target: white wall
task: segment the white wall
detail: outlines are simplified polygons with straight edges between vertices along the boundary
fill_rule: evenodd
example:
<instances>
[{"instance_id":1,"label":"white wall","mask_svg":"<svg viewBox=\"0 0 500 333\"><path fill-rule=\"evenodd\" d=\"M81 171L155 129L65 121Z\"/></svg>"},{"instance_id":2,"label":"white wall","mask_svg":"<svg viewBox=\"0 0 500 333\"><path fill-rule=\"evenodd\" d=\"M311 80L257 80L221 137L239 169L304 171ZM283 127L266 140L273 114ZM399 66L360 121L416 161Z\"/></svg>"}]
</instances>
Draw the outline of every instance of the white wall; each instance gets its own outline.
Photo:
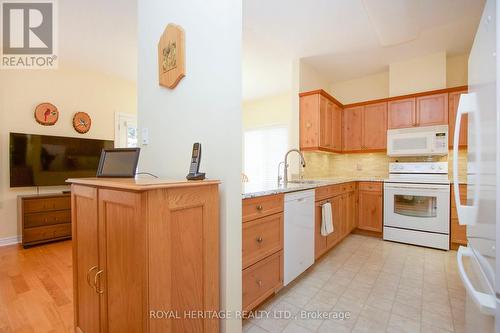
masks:
<instances>
[{"instance_id":1,"label":"white wall","mask_svg":"<svg viewBox=\"0 0 500 333\"><path fill-rule=\"evenodd\" d=\"M136 86L134 82L87 69L75 67L61 67L57 70L12 70L0 72L0 205L0 243L3 238L18 236L17 219L17 195L24 194L36 194L36 188L25 188L9 189L9 132L15 132L50 135L105 139L114 140L114 112L136 113ZM43 126L38 124L33 117L34 108L41 102L50 102L58 107L60 114L58 122L53 126ZM92 118L92 128L87 134L79 134L72 128L72 117L76 111L83 111L89 113ZM66 187L42 187L39 192L44 193L60 191Z\"/></svg>"},{"instance_id":2,"label":"white wall","mask_svg":"<svg viewBox=\"0 0 500 333\"><path fill-rule=\"evenodd\" d=\"M462 54L448 57L446 65L447 69L446 71L447 75L446 79L447 83L447 87L453 87L467 85L468 83L468 62L469 54Z\"/></svg>"},{"instance_id":3,"label":"white wall","mask_svg":"<svg viewBox=\"0 0 500 333\"><path fill-rule=\"evenodd\" d=\"M163 177L184 179L188 171L193 141L201 141L203 151L201 169L208 177L222 180L220 200L221 254L221 308L227 310L241 310L242 291L241 286L241 239L242 235L241 204L241 187L240 176L242 167L241 152L241 109L242 99L241 84L242 0L194 1L151 0L138 2L138 60L138 111L139 129L149 129L150 144L142 146L140 169ZM165 27L170 22L181 25L186 32L186 76L173 91L158 85L157 43ZM222 320L222 332L241 333L241 320Z\"/></svg>"},{"instance_id":4,"label":"white wall","mask_svg":"<svg viewBox=\"0 0 500 333\"><path fill-rule=\"evenodd\" d=\"M326 77L314 68L308 64L301 60L299 62L299 92L303 92L320 89L327 91L329 90L330 82L329 78Z\"/></svg>"},{"instance_id":5,"label":"white wall","mask_svg":"<svg viewBox=\"0 0 500 333\"><path fill-rule=\"evenodd\" d=\"M389 96L389 71L383 72L365 76L360 78L344 81L334 83L330 85L330 91L331 95L344 104L347 104L385 98Z\"/></svg>"},{"instance_id":6,"label":"white wall","mask_svg":"<svg viewBox=\"0 0 500 333\"><path fill-rule=\"evenodd\" d=\"M389 64L389 82L390 86L389 90L390 96L396 96L426 91L446 88L447 71L446 62L446 52L440 52L432 54L399 62Z\"/></svg>"}]
</instances>

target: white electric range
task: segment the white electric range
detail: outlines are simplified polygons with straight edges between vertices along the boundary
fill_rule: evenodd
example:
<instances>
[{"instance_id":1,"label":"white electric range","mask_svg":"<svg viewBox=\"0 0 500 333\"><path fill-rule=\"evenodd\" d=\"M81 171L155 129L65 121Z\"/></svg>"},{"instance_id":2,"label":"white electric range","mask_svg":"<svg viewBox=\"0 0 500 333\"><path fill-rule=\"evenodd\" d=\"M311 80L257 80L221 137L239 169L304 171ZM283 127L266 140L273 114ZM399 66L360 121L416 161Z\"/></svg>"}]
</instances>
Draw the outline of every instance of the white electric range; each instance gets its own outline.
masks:
<instances>
[{"instance_id":1,"label":"white electric range","mask_svg":"<svg viewBox=\"0 0 500 333\"><path fill-rule=\"evenodd\" d=\"M389 178L384 184L384 222L383 239L387 240L441 249L449 251L449 234L450 194L450 183L448 179L448 162L429 162L401 163L389 164Z\"/></svg>"}]
</instances>

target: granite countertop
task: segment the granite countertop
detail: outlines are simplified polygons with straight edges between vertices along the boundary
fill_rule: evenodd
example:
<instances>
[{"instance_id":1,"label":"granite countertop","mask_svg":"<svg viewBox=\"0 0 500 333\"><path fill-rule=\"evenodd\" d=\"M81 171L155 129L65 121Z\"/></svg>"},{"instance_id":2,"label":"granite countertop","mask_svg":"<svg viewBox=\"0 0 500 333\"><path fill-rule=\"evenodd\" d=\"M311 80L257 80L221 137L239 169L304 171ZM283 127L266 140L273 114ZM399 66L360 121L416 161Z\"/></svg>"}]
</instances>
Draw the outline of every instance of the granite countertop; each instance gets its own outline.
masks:
<instances>
[{"instance_id":1,"label":"granite countertop","mask_svg":"<svg viewBox=\"0 0 500 333\"><path fill-rule=\"evenodd\" d=\"M275 194L281 193L285 193L304 190L317 188L318 187L357 181L373 181L382 182L386 180L386 178L374 177L360 177L358 178L338 178L316 179L311 179L312 183L297 183L289 182L286 186L282 184L278 186L277 182L253 182L243 183L242 194L243 199Z\"/></svg>"}]
</instances>

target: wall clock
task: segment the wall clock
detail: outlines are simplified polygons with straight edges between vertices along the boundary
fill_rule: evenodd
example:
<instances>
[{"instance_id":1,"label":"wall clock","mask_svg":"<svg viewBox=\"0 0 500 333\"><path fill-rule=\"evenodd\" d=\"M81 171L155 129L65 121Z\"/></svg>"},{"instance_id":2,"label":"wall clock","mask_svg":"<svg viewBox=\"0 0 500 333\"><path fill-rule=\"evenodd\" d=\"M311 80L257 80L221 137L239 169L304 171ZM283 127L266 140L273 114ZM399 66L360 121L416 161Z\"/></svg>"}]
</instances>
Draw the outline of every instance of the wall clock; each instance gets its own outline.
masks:
<instances>
[{"instance_id":1,"label":"wall clock","mask_svg":"<svg viewBox=\"0 0 500 333\"><path fill-rule=\"evenodd\" d=\"M89 115L87 113L83 112L78 112L74 115L73 120L73 126L75 130L79 133L83 134L88 132L90 130L91 126L91 119Z\"/></svg>"},{"instance_id":2,"label":"wall clock","mask_svg":"<svg viewBox=\"0 0 500 333\"><path fill-rule=\"evenodd\" d=\"M185 57L184 34L184 30L180 26L173 24L168 24L158 42L158 55L159 77L159 84L171 89L175 88L179 82L185 75Z\"/></svg>"},{"instance_id":3,"label":"wall clock","mask_svg":"<svg viewBox=\"0 0 500 333\"><path fill-rule=\"evenodd\" d=\"M37 122L42 125L47 126L51 126L55 124L58 120L59 114L59 112L56 106L50 103L45 102L47 103L42 103L38 105L35 109L34 116Z\"/></svg>"}]
</instances>

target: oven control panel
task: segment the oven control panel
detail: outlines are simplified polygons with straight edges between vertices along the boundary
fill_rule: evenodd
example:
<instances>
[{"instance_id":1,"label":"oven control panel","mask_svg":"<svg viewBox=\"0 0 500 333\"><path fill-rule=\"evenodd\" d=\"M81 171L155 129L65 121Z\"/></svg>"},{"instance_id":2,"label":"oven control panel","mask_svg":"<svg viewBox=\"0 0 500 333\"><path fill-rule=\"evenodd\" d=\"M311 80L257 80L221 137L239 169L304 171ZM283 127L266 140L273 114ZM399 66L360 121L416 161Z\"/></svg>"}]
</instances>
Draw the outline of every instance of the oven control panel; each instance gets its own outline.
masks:
<instances>
[{"instance_id":1,"label":"oven control panel","mask_svg":"<svg viewBox=\"0 0 500 333\"><path fill-rule=\"evenodd\" d=\"M411 163L401 162L389 163L389 173L422 174L448 174L448 162L417 162Z\"/></svg>"}]
</instances>

